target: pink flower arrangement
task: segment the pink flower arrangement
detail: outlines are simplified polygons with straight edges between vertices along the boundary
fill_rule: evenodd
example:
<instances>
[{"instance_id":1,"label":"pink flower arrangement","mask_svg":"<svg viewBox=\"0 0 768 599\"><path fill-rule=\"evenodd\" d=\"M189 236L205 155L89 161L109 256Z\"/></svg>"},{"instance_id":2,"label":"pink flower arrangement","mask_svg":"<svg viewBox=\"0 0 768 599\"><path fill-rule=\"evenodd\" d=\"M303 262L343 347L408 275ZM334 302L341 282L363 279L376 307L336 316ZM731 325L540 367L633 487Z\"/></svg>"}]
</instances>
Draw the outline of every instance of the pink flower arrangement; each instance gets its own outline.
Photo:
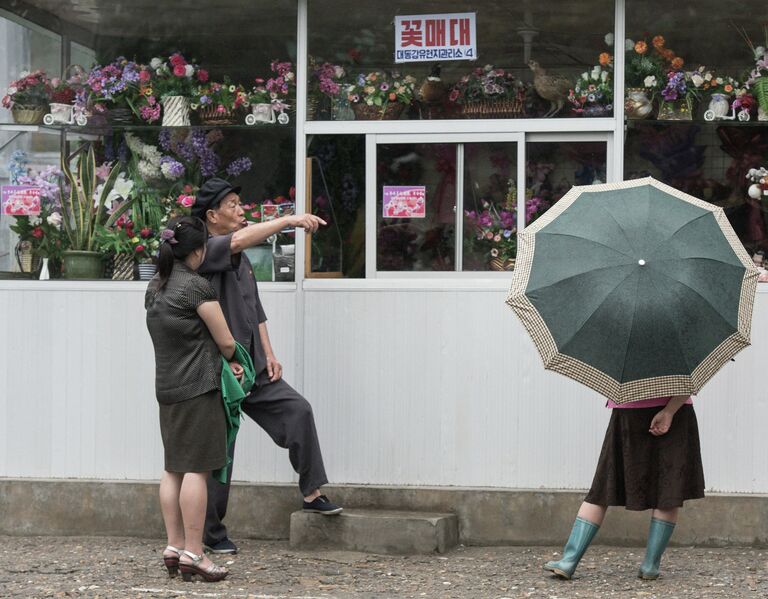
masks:
<instances>
[{"instance_id":1,"label":"pink flower arrangement","mask_svg":"<svg viewBox=\"0 0 768 599\"><path fill-rule=\"evenodd\" d=\"M177 197L176 202L179 205L185 208L191 208L195 201L195 197L191 195L182 193Z\"/></svg>"},{"instance_id":2,"label":"pink flower arrangement","mask_svg":"<svg viewBox=\"0 0 768 599\"><path fill-rule=\"evenodd\" d=\"M345 71L343 67L326 62L314 68L312 76L317 83L320 93L332 98L340 95L342 86L341 83L345 75Z\"/></svg>"},{"instance_id":3,"label":"pink flower arrangement","mask_svg":"<svg viewBox=\"0 0 768 599\"><path fill-rule=\"evenodd\" d=\"M150 66L154 73L154 86L156 95L161 98L167 96L180 96L191 97L195 82L206 82L209 74L193 62L186 59L180 52L175 52L165 61L157 56L150 61Z\"/></svg>"},{"instance_id":4,"label":"pink flower arrangement","mask_svg":"<svg viewBox=\"0 0 768 599\"><path fill-rule=\"evenodd\" d=\"M30 73L22 72L20 78L10 84L7 95L3 96L2 103L3 107L10 109L15 103L21 106L32 105L36 106L47 104L51 91L51 83L44 71L38 70Z\"/></svg>"}]
</instances>

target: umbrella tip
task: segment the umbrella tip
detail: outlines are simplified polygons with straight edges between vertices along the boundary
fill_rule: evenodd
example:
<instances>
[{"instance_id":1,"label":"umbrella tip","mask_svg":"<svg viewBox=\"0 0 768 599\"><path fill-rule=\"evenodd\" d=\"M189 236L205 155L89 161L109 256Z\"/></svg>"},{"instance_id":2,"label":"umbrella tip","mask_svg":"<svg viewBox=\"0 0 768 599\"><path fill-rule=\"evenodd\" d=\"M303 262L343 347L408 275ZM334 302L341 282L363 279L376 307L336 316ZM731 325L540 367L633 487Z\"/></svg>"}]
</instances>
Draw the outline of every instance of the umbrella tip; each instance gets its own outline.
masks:
<instances>
[{"instance_id":1,"label":"umbrella tip","mask_svg":"<svg viewBox=\"0 0 768 599\"><path fill-rule=\"evenodd\" d=\"M646 265L646 261L644 259L640 259L639 258L638 263L640 266L644 266Z\"/></svg>"}]
</instances>

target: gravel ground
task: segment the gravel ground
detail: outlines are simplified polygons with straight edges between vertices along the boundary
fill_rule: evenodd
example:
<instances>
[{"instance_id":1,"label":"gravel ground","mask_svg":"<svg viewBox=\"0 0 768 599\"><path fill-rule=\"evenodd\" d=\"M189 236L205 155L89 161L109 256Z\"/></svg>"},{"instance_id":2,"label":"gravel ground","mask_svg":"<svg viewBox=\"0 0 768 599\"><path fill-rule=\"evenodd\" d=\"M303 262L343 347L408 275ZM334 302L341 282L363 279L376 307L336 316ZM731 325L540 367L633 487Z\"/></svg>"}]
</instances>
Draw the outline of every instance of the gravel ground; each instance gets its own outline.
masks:
<instances>
[{"instance_id":1,"label":"gravel ground","mask_svg":"<svg viewBox=\"0 0 768 599\"><path fill-rule=\"evenodd\" d=\"M568 599L579 598L673 599L678 598L763 598L768 596L768 551L746 548L711 549L669 548L662 563L662 579L649 583L634 578L644 550L636 548L591 547L572 581L560 581L542 570L540 565L561 549L550 547L461 547L446 555L394 557L348 552L307 552L291 550L287 543L241 540L239 555L214 558L230 567L231 575L219 584L185 583L179 579L169 580L161 562L162 540L104 537L1 537L0 598L74 597L83 598L193 598L200 597L249 599L347 597L439 597Z\"/></svg>"}]
</instances>

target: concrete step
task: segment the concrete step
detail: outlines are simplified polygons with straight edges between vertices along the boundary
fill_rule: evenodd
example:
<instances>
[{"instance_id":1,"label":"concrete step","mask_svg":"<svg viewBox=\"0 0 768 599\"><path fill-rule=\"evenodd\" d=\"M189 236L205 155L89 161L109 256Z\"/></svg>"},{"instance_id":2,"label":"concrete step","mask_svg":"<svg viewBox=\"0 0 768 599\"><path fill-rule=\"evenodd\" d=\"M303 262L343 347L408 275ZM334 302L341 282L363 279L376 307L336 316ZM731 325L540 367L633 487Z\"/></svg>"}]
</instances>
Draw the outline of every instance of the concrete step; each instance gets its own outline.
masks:
<instances>
[{"instance_id":1,"label":"concrete step","mask_svg":"<svg viewBox=\"0 0 768 599\"><path fill-rule=\"evenodd\" d=\"M443 553L455 547L459 543L458 520L455 514L405 511L392 511L365 509L346 509L336 517L299 511L292 513L290 521L290 546L297 549L322 548L389 554L414 554Z\"/></svg>"}]
</instances>

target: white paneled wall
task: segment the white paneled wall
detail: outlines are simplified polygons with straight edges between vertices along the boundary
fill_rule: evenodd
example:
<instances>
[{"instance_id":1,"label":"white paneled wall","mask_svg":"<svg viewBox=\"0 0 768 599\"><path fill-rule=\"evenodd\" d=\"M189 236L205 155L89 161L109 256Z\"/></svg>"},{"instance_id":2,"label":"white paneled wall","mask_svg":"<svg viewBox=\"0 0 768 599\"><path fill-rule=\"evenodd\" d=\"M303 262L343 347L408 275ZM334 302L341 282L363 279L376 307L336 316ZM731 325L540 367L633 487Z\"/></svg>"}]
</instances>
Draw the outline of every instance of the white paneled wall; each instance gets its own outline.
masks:
<instances>
[{"instance_id":1,"label":"white paneled wall","mask_svg":"<svg viewBox=\"0 0 768 599\"><path fill-rule=\"evenodd\" d=\"M543 370L532 344L505 302L506 289L497 283L478 288L465 284L410 284L398 289L392 281L385 285L364 282L343 289L311 284L303 293L303 348L304 392L314 407L329 478L336 483L483 486L529 488L585 488L590 484L609 414L599 396L566 378ZM1 282L0 297L0 476L157 479L163 463L153 388L153 351L144 325L143 284ZM757 295L752 344L718 375L696 401L708 490L768 493L768 392L762 378L768 347L768 292ZM286 451L279 449L248 419L238 439L235 479L259 482L294 482ZM298 341L296 316L299 297L290 287L267 286L262 292L273 344L291 382L295 378Z\"/></svg>"}]
</instances>

